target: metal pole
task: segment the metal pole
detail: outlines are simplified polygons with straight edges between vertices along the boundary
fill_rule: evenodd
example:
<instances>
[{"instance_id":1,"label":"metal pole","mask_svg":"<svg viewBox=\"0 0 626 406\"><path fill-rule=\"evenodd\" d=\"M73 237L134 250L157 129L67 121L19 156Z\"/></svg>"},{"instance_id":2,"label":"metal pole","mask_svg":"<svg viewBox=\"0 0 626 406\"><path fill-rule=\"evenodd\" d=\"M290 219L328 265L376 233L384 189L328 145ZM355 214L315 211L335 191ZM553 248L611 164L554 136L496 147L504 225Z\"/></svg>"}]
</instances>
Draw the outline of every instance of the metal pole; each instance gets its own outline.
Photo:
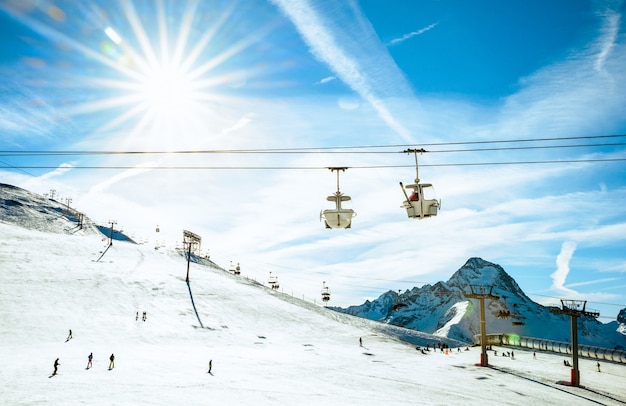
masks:
<instances>
[{"instance_id":1,"label":"metal pole","mask_svg":"<svg viewBox=\"0 0 626 406\"><path fill-rule=\"evenodd\" d=\"M187 269L186 278L186 282L189 283L189 277L190 263L191 247L192 243L190 242L188 243L187 262Z\"/></svg>"},{"instance_id":2,"label":"metal pole","mask_svg":"<svg viewBox=\"0 0 626 406\"><path fill-rule=\"evenodd\" d=\"M484 300L487 298L493 300L497 300L500 298L492 294L493 285L489 287L478 285L470 285L471 293L464 293L465 297L479 300L480 335L481 347L481 353L480 366L488 366L488 358L486 346L487 342L485 309Z\"/></svg>"},{"instance_id":3,"label":"metal pole","mask_svg":"<svg viewBox=\"0 0 626 406\"><path fill-rule=\"evenodd\" d=\"M571 386L579 386L580 382L580 376L578 358L578 341L577 316L573 314L571 316L571 329L572 347L572 351L573 367L571 371Z\"/></svg>"},{"instance_id":4,"label":"metal pole","mask_svg":"<svg viewBox=\"0 0 626 406\"><path fill-rule=\"evenodd\" d=\"M486 322L485 311L484 298L479 298L480 316L480 320L481 342L481 366L488 366L488 356L486 348L487 337L486 332Z\"/></svg>"}]
</instances>

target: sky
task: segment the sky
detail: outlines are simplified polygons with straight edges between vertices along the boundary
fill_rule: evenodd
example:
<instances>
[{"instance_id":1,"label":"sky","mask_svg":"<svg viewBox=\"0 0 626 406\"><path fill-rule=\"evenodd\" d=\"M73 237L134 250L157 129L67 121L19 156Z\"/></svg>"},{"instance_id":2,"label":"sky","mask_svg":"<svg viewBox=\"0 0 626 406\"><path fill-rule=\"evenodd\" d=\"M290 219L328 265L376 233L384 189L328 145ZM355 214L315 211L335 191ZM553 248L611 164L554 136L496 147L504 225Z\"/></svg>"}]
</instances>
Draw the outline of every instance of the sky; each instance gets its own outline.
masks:
<instances>
[{"instance_id":1,"label":"sky","mask_svg":"<svg viewBox=\"0 0 626 406\"><path fill-rule=\"evenodd\" d=\"M626 149L626 70L625 5L620 1L481 1L470 5L460 1L226 1L85 1L0 0L0 75L0 181L61 199L103 225L111 221L138 240L176 245L185 229L202 236L202 248L222 267L239 262L243 272L261 281L277 274L283 289L316 298L325 281L333 293L331 305L358 305L391 289L398 291L447 279L472 256L500 264L532 299L544 304L559 304L559 298L585 300L608 322L626 305ZM414 147L428 151L418 156L420 181L433 184L442 207L436 218L410 220L401 206L404 196L398 182L412 183L416 176L415 156L403 152ZM349 196L356 215L349 230L325 229L319 215L337 188L337 176L328 167L346 167L339 177L340 191Z\"/></svg>"},{"instance_id":2,"label":"sky","mask_svg":"<svg viewBox=\"0 0 626 406\"><path fill-rule=\"evenodd\" d=\"M569 387L570 369L562 365L569 355L524 349L497 347L487 353L491 368L479 367L480 347L468 347L455 341L339 313L220 270L192 263L190 285L199 317L195 317L185 280L178 272L187 268L184 258L172 250L155 250L149 246L115 242L100 261L94 261L103 245L98 235L81 233L67 235L38 231L0 222L1 259L0 286L0 312L5 328L0 329L0 353L4 366L0 369L1 403L13 405L38 404L155 405L219 403L244 405L325 404L360 405L400 404L439 405L457 404L480 405L486 404L517 405L524 402L546 405L622 405L626 399L622 386L626 375L625 364L579 358L580 387ZM416 352L416 345L423 347L442 341L450 343L452 352ZM59 359L57 375L52 376L55 359ZM109 355L114 354L114 368L109 370ZM92 366L87 369L88 354L93 354ZM506 351L513 351L514 358L501 356Z\"/></svg>"}]
</instances>

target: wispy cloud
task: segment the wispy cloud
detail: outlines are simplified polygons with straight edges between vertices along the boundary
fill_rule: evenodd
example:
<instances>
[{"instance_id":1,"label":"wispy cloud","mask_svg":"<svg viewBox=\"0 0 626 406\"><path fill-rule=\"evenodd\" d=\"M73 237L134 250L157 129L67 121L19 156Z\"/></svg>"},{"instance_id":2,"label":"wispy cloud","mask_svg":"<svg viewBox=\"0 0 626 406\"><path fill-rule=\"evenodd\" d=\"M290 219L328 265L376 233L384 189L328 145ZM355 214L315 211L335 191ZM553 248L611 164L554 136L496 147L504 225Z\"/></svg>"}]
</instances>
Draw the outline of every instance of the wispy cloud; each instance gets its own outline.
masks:
<instances>
[{"instance_id":1,"label":"wispy cloud","mask_svg":"<svg viewBox=\"0 0 626 406\"><path fill-rule=\"evenodd\" d=\"M619 31L621 17L618 13L611 11L607 11L606 18L604 19L603 30L603 34L599 40L599 51L595 63L595 69L598 71L604 71L605 63L615 45Z\"/></svg>"},{"instance_id":2,"label":"wispy cloud","mask_svg":"<svg viewBox=\"0 0 626 406\"><path fill-rule=\"evenodd\" d=\"M245 127L251 122L253 118L253 114L248 113L243 116L233 125L231 127L225 128L222 130L221 134L224 135L234 132L241 129Z\"/></svg>"},{"instance_id":3,"label":"wispy cloud","mask_svg":"<svg viewBox=\"0 0 626 406\"><path fill-rule=\"evenodd\" d=\"M154 162L148 162L141 164L137 165L132 169L128 169L113 176L106 179L106 180L95 185L90 189L87 195L96 194L100 193L104 191L108 188L117 183L128 178L134 177L139 175L150 170L146 168L157 164Z\"/></svg>"},{"instance_id":4,"label":"wispy cloud","mask_svg":"<svg viewBox=\"0 0 626 406\"><path fill-rule=\"evenodd\" d=\"M69 163L64 163L58 166L55 170L48 172L43 175L39 176L39 180L45 180L49 179L53 177L58 177L66 173L71 170L75 166Z\"/></svg>"},{"instance_id":5,"label":"wispy cloud","mask_svg":"<svg viewBox=\"0 0 626 406\"><path fill-rule=\"evenodd\" d=\"M317 85L321 84L325 84L333 81L337 79L337 77L335 76L328 76L315 83Z\"/></svg>"},{"instance_id":6,"label":"wispy cloud","mask_svg":"<svg viewBox=\"0 0 626 406\"><path fill-rule=\"evenodd\" d=\"M584 286L601 283L610 282L617 280L619 280L622 278L604 278L602 279L594 280L568 284L569 288L573 287Z\"/></svg>"},{"instance_id":7,"label":"wispy cloud","mask_svg":"<svg viewBox=\"0 0 626 406\"><path fill-rule=\"evenodd\" d=\"M356 7L344 9L337 7L333 8L332 15L321 7L316 7L315 1L301 0L272 0L293 23L315 57L327 64L334 73L371 105L386 124L406 141L415 142L408 130L394 115L389 107L387 97L406 97L414 99L410 86L384 46L378 39L370 23Z\"/></svg>"},{"instance_id":8,"label":"wispy cloud","mask_svg":"<svg viewBox=\"0 0 626 406\"><path fill-rule=\"evenodd\" d=\"M398 44L416 36L420 35L434 28L439 24L437 23L433 23L421 29L405 34L398 38L393 39L387 42L388 47L389 46Z\"/></svg>"},{"instance_id":9,"label":"wispy cloud","mask_svg":"<svg viewBox=\"0 0 626 406\"><path fill-rule=\"evenodd\" d=\"M563 242L560 252L556 259L557 270L549 276L553 279L552 288L559 293L574 296L578 296L578 292L575 291L564 286L567 277L570 271L569 263L576 249L576 243L572 242Z\"/></svg>"}]
</instances>

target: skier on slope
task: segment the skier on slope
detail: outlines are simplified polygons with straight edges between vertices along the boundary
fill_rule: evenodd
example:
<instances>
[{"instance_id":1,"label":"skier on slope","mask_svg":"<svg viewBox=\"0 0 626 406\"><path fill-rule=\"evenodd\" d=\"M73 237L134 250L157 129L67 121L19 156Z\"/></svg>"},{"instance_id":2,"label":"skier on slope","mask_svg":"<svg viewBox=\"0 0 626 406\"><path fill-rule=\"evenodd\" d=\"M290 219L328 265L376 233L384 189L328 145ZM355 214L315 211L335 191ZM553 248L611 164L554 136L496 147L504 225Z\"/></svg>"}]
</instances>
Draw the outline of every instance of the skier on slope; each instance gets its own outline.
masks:
<instances>
[{"instance_id":1,"label":"skier on slope","mask_svg":"<svg viewBox=\"0 0 626 406\"><path fill-rule=\"evenodd\" d=\"M88 357L87 369L91 368L92 366L93 353L90 353Z\"/></svg>"},{"instance_id":2,"label":"skier on slope","mask_svg":"<svg viewBox=\"0 0 626 406\"><path fill-rule=\"evenodd\" d=\"M60 365L59 360L59 358L57 358L54 363L54 370L52 376L53 374L53 376L57 374L58 366Z\"/></svg>"},{"instance_id":3,"label":"skier on slope","mask_svg":"<svg viewBox=\"0 0 626 406\"><path fill-rule=\"evenodd\" d=\"M110 359L109 370L110 370L114 368L114 361L115 357L113 353L112 353L109 359Z\"/></svg>"}]
</instances>

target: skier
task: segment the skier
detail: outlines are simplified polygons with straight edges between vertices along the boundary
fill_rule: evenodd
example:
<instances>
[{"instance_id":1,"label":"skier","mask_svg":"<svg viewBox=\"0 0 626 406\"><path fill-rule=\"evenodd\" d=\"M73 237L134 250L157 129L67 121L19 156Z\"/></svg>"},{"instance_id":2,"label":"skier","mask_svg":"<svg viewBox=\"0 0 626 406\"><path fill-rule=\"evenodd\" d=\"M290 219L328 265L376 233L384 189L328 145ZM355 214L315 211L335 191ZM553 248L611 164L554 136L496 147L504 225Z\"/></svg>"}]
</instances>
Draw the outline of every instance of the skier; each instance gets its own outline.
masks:
<instances>
[{"instance_id":1,"label":"skier","mask_svg":"<svg viewBox=\"0 0 626 406\"><path fill-rule=\"evenodd\" d=\"M598 361L597 364L597 368L598 372L601 372L600 367L600 365Z\"/></svg>"},{"instance_id":2,"label":"skier","mask_svg":"<svg viewBox=\"0 0 626 406\"><path fill-rule=\"evenodd\" d=\"M52 376L53 374L53 376L57 374L58 366L60 365L59 360L59 358L57 358L54 363L54 370Z\"/></svg>"},{"instance_id":3,"label":"skier","mask_svg":"<svg viewBox=\"0 0 626 406\"><path fill-rule=\"evenodd\" d=\"M92 366L93 353L90 353L88 357L87 369L91 368Z\"/></svg>"},{"instance_id":4,"label":"skier","mask_svg":"<svg viewBox=\"0 0 626 406\"><path fill-rule=\"evenodd\" d=\"M359 339L359 344L361 348L363 345L361 336Z\"/></svg>"},{"instance_id":5,"label":"skier","mask_svg":"<svg viewBox=\"0 0 626 406\"><path fill-rule=\"evenodd\" d=\"M136 321L138 321L138 310L136 313Z\"/></svg>"},{"instance_id":6,"label":"skier","mask_svg":"<svg viewBox=\"0 0 626 406\"><path fill-rule=\"evenodd\" d=\"M69 329L69 333L67 338L66 341L66 342L73 338L72 335L72 331L73 330Z\"/></svg>"},{"instance_id":7,"label":"skier","mask_svg":"<svg viewBox=\"0 0 626 406\"><path fill-rule=\"evenodd\" d=\"M145 322L147 318L147 313L148 312L144 311L142 316L142 320Z\"/></svg>"},{"instance_id":8,"label":"skier","mask_svg":"<svg viewBox=\"0 0 626 406\"><path fill-rule=\"evenodd\" d=\"M115 357L113 353L112 353L109 359L110 359L109 370L110 370L114 368L114 361Z\"/></svg>"},{"instance_id":9,"label":"skier","mask_svg":"<svg viewBox=\"0 0 626 406\"><path fill-rule=\"evenodd\" d=\"M208 373L211 374L212 374L212 360L210 360L209 363Z\"/></svg>"}]
</instances>

